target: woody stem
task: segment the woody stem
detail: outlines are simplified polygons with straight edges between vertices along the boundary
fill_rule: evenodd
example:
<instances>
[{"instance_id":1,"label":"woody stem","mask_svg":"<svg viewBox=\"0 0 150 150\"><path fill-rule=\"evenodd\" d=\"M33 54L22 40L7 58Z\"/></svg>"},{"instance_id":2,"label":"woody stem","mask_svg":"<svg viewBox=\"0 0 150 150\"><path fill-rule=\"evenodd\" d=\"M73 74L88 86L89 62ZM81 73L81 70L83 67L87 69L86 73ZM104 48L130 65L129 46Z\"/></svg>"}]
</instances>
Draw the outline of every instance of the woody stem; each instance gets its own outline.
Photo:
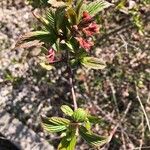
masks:
<instances>
[{"instance_id":1,"label":"woody stem","mask_svg":"<svg viewBox=\"0 0 150 150\"><path fill-rule=\"evenodd\" d=\"M68 50L66 54L67 62L67 67L69 78L69 82L71 90L72 99L73 99L74 110L76 110L78 108L77 103L77 101L74 87L73 80L73 73L72 69L70 65L69 59L70 59L69 51Z\"/></svg>"},{"instance_id":2,"label":"woody stem","mask_svg":"<svg viewBox=\"0 0 150 150\"><path fill-rule=\"evenodd\" d=\"M68 66L69 72L69 81L71 89L71 92L73 100L74 109L75 111L78 107L77 106L77 101L74 87L73 80L73 74L72 70L70 66Z\"/></svg>"}]
</instances>

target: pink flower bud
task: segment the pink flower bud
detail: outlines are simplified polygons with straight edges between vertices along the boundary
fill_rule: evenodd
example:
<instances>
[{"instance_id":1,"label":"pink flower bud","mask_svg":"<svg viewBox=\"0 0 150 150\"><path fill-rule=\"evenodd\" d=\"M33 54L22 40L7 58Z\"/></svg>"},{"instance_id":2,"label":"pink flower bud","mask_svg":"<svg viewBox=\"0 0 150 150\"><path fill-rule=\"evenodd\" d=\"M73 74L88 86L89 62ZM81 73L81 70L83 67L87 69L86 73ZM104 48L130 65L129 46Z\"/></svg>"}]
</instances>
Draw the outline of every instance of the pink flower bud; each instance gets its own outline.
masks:
<instances>
[{"instance_id":1,"label":"pink flower bud","mask_svg":"<svg viewBox=\"0 0 150 150\"><path fill-rule=\"evenodd\" d=\"M83 27L83 32L88 36L92 36L94 34L99 32L99 25L98 25L94 22L95 23L91 23L88 27L84 28Z\"/></svg>"},{"instance_id":2,"label":"pink flower bud","mask_svg":"<svg viewBox=\"0 0 150 150\"><path fill-rule=\"evenodd\" d=\"M84 11L83 14L83 18L82 16L83 21L88 21L92 19L92 18L89 14L89 13Z\"/></svg>"},{"instance_id":3,"label":"pink flower bud","mask_svg":"<svg viewBox=\"0 0 150 150\"><path fill-rule=\"evenodd\" d=\"M92 45L93 47L93 42L87 40L82 38L83 37L76 37L76 39L79 43L79 45L87 51L91 48Z\"/></svg>"},{"instance_id":4,"label":"pink flower bud","mask_svg":"<svg viewBox=\"0 0 150 150\"><path fill-rule=\"evenodd\" d=\"M48 52L48 53L47 57L49 62L52 63L54 62L55 56L55 51L51 48Z\"/></svg>"}]
</instances>

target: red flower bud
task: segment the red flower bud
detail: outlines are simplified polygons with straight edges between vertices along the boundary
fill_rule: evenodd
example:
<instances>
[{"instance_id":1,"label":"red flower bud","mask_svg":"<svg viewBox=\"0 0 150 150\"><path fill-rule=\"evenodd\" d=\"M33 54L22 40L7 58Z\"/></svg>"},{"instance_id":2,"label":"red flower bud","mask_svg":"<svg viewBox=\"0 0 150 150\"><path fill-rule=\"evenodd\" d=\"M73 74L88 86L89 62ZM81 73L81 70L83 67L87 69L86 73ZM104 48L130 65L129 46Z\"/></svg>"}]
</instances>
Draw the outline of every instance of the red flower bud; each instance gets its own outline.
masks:
<instances>
[{"instance_id":1,"label":"red flower bud","mask_svg":"<svg viewBox=\"0 0 150 150\"><path fill-rule=\"evenodd\" d=\"M80 46L86 50L88 50L92 47L90 46L93 46L93 42L87 40L82 38L83 37L76 37L76 40L79 42Z\"/></svg>"},{"instance_id":2,"label":"red flower bud","mask_svg":"<svg viewBox=\"0 0 150 150\"><path fill-rule=\"evenodd\" d=\"M88 36L92 36L94 34L99 32L99 25L98 25L94 22L95 23L91 23L88 27L84 28L83 27L83 32Z\"/></svg>"},{"instance_id":3,"label":"red flower bud","mask_svg":"<svg viewBox=\"0 0 150 150\"><path fill-rule=\"evenodd\" d=\"M47 57L49 62L52 63L54 62L55 55L55 51L51 48L48 52L48 53Z\"/></svg>"},{"instance_id":4,"label":"red flower bud","mask_svg":"<svg viewBox=\"0 0 150 150\"><path fill-rule=\"evenodd\" d=\"M83 18L82 16L83 21L88 21L92 19L92 18L89 14L89 13L84 11L83 14Z\"/></svg>"}]
</instances>

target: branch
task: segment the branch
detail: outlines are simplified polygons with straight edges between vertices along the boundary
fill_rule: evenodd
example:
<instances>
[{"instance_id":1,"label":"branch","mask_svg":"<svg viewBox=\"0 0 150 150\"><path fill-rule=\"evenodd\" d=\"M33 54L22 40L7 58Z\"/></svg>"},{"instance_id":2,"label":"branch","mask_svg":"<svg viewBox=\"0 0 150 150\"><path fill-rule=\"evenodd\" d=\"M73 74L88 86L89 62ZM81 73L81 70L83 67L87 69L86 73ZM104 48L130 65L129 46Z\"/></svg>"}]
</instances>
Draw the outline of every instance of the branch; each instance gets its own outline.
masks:
<instances>
[{"instance_id":1,"label":"branch","mask_svg":"<svg viewBox=\"0 0 150 150\"><path fill-rule=\"evenodd\" d=\"M76 110L78 108L77 105L77 101L74 87L73 80L73 74L72 69L69 62L69 54L67 50L66 60L67 58L67 69L69 77L69 82L71 90L72 99L73 99L74 110Z\"/></svg>"},{"instance_id":2,"label":"branch","mask_svg":"<svg viewBox=\"0 0 150 150\"><path fill-rule=\"evenodd\" d=\"M132 102L131 100L128 104L123 116L122 117L119 121L118 124L117 123L114 129L113 129L109 137L108 142L108 144L111 140L113 136L117 130L118 128L121 124L121 122L122 124L124 120L132 104Z\"/></svg>"},{"instance_id":3,"label":"branch","mask_svg":"<svg viewBox=\"0 0 150 150\"><path fill-rule=\"evenodd\" d=\"M72 70L70 66L68 66L68 68L69 72L68 70L69 76L69 81L71 89L72 98L73 98L74 109L75 111L78 107L77 106L77 101L74 88L73 79L73 74Z\"/></svg>"}]
</instances>

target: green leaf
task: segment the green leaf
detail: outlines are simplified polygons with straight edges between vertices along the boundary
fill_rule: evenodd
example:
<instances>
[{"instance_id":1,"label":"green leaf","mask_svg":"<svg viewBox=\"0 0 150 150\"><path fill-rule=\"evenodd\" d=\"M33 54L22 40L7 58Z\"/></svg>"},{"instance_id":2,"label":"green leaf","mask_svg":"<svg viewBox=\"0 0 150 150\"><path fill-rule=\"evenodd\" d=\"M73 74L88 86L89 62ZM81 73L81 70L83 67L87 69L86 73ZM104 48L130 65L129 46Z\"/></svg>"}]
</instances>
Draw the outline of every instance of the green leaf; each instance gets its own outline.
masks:
<instances>
[{"instance_id":1,"label":"green leaf","mask_svg":"<svg viewBox=\"0 0 150 150\"><path fill-rule=\"evenodd\" d=\"M57 36L47 31L34 31L32 32L27 33L21 37L17 43L17 45L22 45L22 44L27 42L30 41L38 40L40 42L45 42L51 44L53 44L56 40L57 38L55 37Z\"/></svg>"},{"instance_id":2,"label":"green leaf","mask_svg":"<svg viewBox=\"0 0 150 150\"><path fill-rule=\"evenodd\" d=\"M99 123L103 122L100 120L102 119L95 116L88 115L88 119L90 123L94 123L94 124Z\"/></svg>"},{"instance_id":3,"label":"green leaf","mask_svg":"<svg viewBox=\"0 0 150 150\"><path fill-rule=\"evenodd\" d=\"M40 56L38 57L40 62L39 63L42 68L48 70L48 71L53 69L54 67L55 66L50 65L47 59L46 60L46 56Z\"/></svg>"},{"instance_id":4,"label":"green leaf","mask_svg":"<svg viewBox=\"0 0 150 150\"><path fill-rule=\"evenodd\" d=\"M73 111L70 107L66 105L62 105L61 108L62 111L68 116L72 116L73 112Z\"/></svg>"},{"instance_id":5,"label":"green leaf","mask_svg":"<svg viewBox=\"0 0 150 150\"><path fill-rule=\"evenodd\" d=\"M66 136L64 137L63 138L60 143L58 147L59 150L74 150L75 148L77 138L76 133L76 128L72 128L72 126L69 126L67 132L66 131Z\"/></svg>"},{"instance_id":6,"label":"green leaf","mask_svg":"<svg viewBox=\"0 0 150 150\"><path fill-rule=\"evenodd\" d=\"M80 125L79 132L79 133L84 140L90 145L93 146L97 146L95 147L99 146L102 146L107 143L107 138L105 137L101 137L88 131L85 127L81 126Z\"/></svg>"},{"instance_id":7,"label":"green leaf","mask_svg":"<svg viewBox=\"0 0 150 150\"><path fill-rule=\"evenodd\" d=\"M77 140L77 136L74 134L73 136L69 135L71 136L65 136L61 141L58 147L58 150L74 150L75 148L75 147Z\"/></svg>"},{"instance_id":8,"label":"green leaf","mask_svg":"<svg viewBox=\"0 0 150 150\"><path fill-rule=\"evenodd\" d=\"M55 12L51 10L47 10L44 17L39 15L34 12L33 13L36 18L37 18L40 23L42 23L42 29L45 31L47 31L51 33L52 34L53 33L54 35L55 31L54 27L55 23Z\"/></svg>"},{"instance_id":9,"label":"green leaf","mask_svg":"<svg viewBox=\"0 0 150 150\"><path fill-rule=\"evenodd\" d=\"M86 12L87 10L92 17L94 16L99 12L105 9L106 8L110 7L112 4L106 1L102 0L98 0L94 1L90 3L86 6Z\"/></svg>"},{"instance_id":10,"label":"green leaf","mask_svg":"<svg viewBox=\"0 0 150 150\"><path fill-rule=\"evenodd\" d=\"M58 117L52 117L47 119L49 120L49 121L54 124L63 125L67 125L65 126L69 125L70 121L70 120L64 118Z\"/></svg>"},{"instance_id":11,"label":"green leaf","mask_svg":"<svg viewBox=\"0 0 150 150\"><path fill-rule=\"evenodd\" d=\"M59 132L63 131L67 129L66 126L60 125L59 127L57 124L57 126L45 124L43 122L42 126L44 129L45 130L52 133Z\"/></svg>"},{"instance_id":12,"label":"green leaf","mask_svg":"<svg viewBox=\"0 0 150 150\"><path fill-rule=\"evenodd\" d=\"M22 36L21 39L21 40L25 40L38 39L42 39L42 37L48 36L50 33L47 31L32 31L34 32L29 32Z\"/></svg>"},{"instance_id":13,"label":"green leaf","mask_svg":"<svg viewBox=\"0 0 150 150\"><path fill-rule=\"evenodd\" d=\"M74 53L73 44L72 46L71 41L70 43L69 41L65 43L67 47L68 47L70 51Z\"/></svg>"},{"instance_id":14,"label":"green leaf","mask_svg":"<svg viewBox=\"0 0 150 150\"><path fill-rule=\"evenodd\" d=\"M45 43L38 41L40 40L31 40L33 41L29 41L24 43L22 41L18 41L15 46L21 48L25 48L38 47L43 47L41 46Z\"/></svg>"},{"instance_id":15,"label":"green leaf","mask_svg":"<svg viewBox=\"0 0 150 150\"><path fill-rule=\"evenodd\" d=\"M52 10L48 10L46 13L46 18L48 21L50 26L53 27L54 27L55 17L55 15L53 11Z\"/></svg>"},{"instance_id":16,"label":"green leaf","mask_svg":"<svg viewBox=\"0 0 150 150\"><path fill-rule=\"evenodd\" d=\"M141 15L138 9L139 8L135 9L137 8L131 10L130 9L129 14L131 14L132 22L137 28L139 32L140 35L144 35L144 28Z\"/></svg>"},{"instance_id":17,"label":"green leaf","mask_svg":"<svg viewBox=\"0 0 150 150\"><path fill-rule=\"evenodd\" d=\"M83 0L78 0L76 3L76 8L75 9L77 16L78 22L79 22L82 16L84 9L85 11L85 6L83 2L85 1Z\"/></svg>"},{"instance_id":18,"label":"green leaf","mask_svg":"<svg viewBox=\"0 0 150 150\"><path fill-rule=\"evenodd\" d=\"M121 9L125 7L126 1L127 0L121 0L116 7L116 9Z\"/></svg>"},{"instance_id":19,"label":"green leaf","mask_svg":"<svg viewBox=\"0 0 150 150\"><path fill-rule=\"evenodd\" d=\"M66 130L70 123L71 122L67 119L59 117L52 117L50 118L42 118L42 127L49 132L59 132L65 130Z\"/></svg>"},{"instance_id":20,"label":"green leaf","mask_svg":"<svg viewBox=\"0 0 150 150\"><path fill-rule=\"evenodd\" d=\"M83 57L81 60L81 64L87 68L92 69L104 69L105 68L105 64L104 61L101 60L97 58L93 57Z\"/></svg>"},{"instance_id":21,"label":"green leaf","mask_svg":"<svg viewBox=\"0 0 150 150\"><path fill-rule=\"evenodd\" d=\"M88 119L85 123L85 127L90 133L91 126L91 124Z\"/></svg>"},{"instance_id":22,"label":"green leaf","mask_svg":"<svg viewBox=\"0 0 150 150\"><path fill-rule=\"evenodd\" d=\"M41 24L48 27L50 23L48 19L47 18L42 16L38 14L34 11L33 14L36 19L41 23L43 23Z\"/></svg>"},{"instance_id":23,"label":"green leaf","mask_svg":"<svg viewBox=\"0 0 150 150\"><path fill-rule=\"evenodd\" d=\"M86 121L87 117L87 113L84 109L80 108L76 109L78 110L75 110L72 116L73 120L77 122L82 122Z\"/></svg>"},{"instance_id":24,"label":"green leaf","mask_svg":"<svg viewBox=\"0 0 150 150\"><path fill-rule=\"evenodd\" d=\"M65 18L65 7L59 7L61 8L57 8L57 10L55 12L55 29L58 34L59 32L59 31L62 27L63 29Z\"/></svg>"},{"instance_id":25,"label":"green leaf","mask_svg":"<svg viewBox=\"0 0 150 150\"><path fill-rule=\"evenodd\" d=\"M42 68L48 70L49 71L53 69L54 67L52 65L44 63L45 62L40 62L42 63L39 63Z\"/></svg>"},{"instance_id":26,"label":"green leaf","mask_svg":"<svg viewBox=\"0 0 150 150\"><path fill-rule=\"evenodd\" d=\"M67 11L67 16L70 21L73 25L76 24L77 24L77 15L74 9L73 8L69 8Z\"/></svg>"}]
</instances>

